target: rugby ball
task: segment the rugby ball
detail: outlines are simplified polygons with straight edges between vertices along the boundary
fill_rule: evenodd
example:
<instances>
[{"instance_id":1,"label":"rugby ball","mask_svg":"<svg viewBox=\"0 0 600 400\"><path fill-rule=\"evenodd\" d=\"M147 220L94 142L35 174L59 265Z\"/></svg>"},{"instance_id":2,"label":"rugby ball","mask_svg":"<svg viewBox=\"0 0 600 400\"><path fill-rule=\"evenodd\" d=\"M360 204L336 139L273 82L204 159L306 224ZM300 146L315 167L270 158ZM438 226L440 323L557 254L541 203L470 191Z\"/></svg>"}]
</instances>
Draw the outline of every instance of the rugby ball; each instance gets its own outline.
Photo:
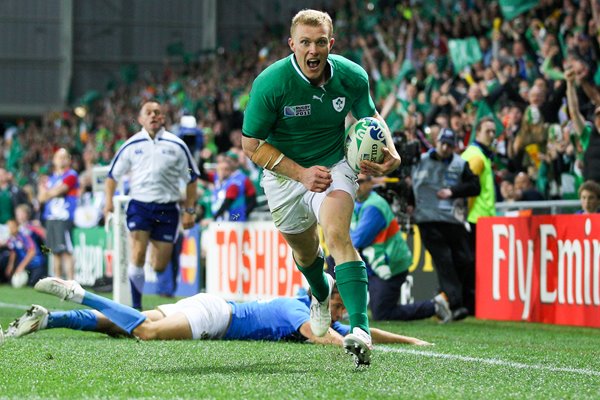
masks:
<instances>
[{"instance_id":1,"label":"rugby ball","mask_svg":"<svg viewBox=\"0 0 600 400\"><path fill-rule=\"evenodd\" d=\"M346 140L345 151L347 161L351 168L356 172L360 172L360 161L367 160L377 163L382 163L384 156L383 149L386 145L383 125L376 119L371 117L367 117L359 120L350 127Z\"/></svg>"},{"instance_id":2,"label":"rugby ball","mask_svg":"<svg viewBox=\"0 0 600 400\"><path fill-rule=\"evenodd\" d=\"M27 284L29 277L27 271L23 271L18 273L13 274L12 278L11 279L11 283L12 287L16 288L20 288L25 286Z\"/></svg>"}]
</instances>

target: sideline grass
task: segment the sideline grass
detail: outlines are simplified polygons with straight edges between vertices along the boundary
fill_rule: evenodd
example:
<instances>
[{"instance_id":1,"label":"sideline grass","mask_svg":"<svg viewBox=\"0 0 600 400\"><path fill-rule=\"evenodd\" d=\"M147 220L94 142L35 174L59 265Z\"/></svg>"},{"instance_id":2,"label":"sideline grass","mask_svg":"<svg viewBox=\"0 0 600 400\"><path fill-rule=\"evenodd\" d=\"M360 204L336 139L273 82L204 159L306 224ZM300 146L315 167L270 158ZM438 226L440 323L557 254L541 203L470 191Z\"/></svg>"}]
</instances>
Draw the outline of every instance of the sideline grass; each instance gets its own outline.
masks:
<instances>
[{"instance_id":1,"label":"sideline grass","mask_svg":"<svg viewBox=\"0 0 600 400\"><path fill-rule=\"evenodd\" d=\"M437 343L432 347L416 347L392 345L376 348L372 367L355 371L350 357L339 348L292 343L198 341L139 342L127 339L113 339L100 334L69 331L62 329L42 331L20 339L7 341L0 349L0 398L210 398L247 399L328 398L332 399L443 398L501 399L506 398L598 398L600 394L600 330L532 324L468 320L443 326L431 320L406 323L396 322L376 323L377 327ZM70 304L31 290L0 286L0 323L5 328L10 321L23 313L23 307L33 303L41 304L52 310L76 308ZM151 307L166 301L158 297L147 296L144 301ZM14 309L10 304L23 305Z\"/></svg>"}]
</instances>

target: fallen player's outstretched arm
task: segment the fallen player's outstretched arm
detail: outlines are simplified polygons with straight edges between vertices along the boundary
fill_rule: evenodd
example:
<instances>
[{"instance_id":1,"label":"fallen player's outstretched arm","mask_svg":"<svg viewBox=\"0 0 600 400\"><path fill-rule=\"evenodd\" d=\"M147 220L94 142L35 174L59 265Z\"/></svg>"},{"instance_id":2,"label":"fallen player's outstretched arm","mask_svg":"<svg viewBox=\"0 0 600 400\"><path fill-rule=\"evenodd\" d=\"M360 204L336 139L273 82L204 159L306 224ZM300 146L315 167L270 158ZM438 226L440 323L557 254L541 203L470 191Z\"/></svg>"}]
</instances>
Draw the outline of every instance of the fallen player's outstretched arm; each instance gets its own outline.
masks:
<instances>
[{"instance_id":1,"label":"fallen player's outstretched arm","mask_svg":"<svg viewBox=\"0 0 600 400\"><path fill-rule=\"evenodd\" d=\"M395 334L387 331L375 328L370 328L371 335L374 343L382 344L399 343L415 345L424 346L433 345L433 343L426 342L417 338Z\"/></svg>"},{"instance_id":2,"label":"fallen player's outstretched arm","mask_svg":"<svg viewBox=\"0 0 600 400\"><path fill-rule=\"evenodd\" d=\"M306 322L299 327L299 332L311 342L317 344L335 345L342 346L343 344L343 337L337 332L333 329L329 328L328 332L323 336L319 337L313 334L309 322Z\"/></svg>"}]
</instances>

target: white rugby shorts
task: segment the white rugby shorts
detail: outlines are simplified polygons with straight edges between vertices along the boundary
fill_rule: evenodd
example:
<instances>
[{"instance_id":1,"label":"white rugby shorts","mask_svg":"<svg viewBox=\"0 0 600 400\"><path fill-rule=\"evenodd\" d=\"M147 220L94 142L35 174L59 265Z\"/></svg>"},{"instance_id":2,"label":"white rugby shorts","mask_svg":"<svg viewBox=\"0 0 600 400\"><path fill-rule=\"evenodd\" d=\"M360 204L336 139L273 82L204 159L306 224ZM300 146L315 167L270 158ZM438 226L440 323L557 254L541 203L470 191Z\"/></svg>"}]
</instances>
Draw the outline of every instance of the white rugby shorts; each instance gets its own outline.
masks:
<instances>
[{"instance_id":1,"label":"white rugby shorts","mask_svg":"<svg viewBox=\"0 0 600 400\"><path fill-rule=\"evenodd\" d=\"M193 339L219 339L224 336L228 328L232 314L232 306L222 298L205 293L201 293L196 295L183 299L174 304L166 304L158 306L157 309L163 313L167 317L179 312L185 315L190 325Z\"/></svg>"},{"instance_id":2,"label":"white rugby shorts","mask_svg":"<svg viewBox=\"0 0 600 400\"><path fill-rule=\"evenodd\" d=\"M301 183L268 170L265 170L260 184L264 189L275 226L283 233L292 234L297 234L305 231L318 221L320 208L327 195L333 191L340 190L349 193L354 201L358 185L355 180L357 175L351 168L344 159L331 167L332 183L326 191L319 193L308 191Z\"/></svg>"}]
</instances>

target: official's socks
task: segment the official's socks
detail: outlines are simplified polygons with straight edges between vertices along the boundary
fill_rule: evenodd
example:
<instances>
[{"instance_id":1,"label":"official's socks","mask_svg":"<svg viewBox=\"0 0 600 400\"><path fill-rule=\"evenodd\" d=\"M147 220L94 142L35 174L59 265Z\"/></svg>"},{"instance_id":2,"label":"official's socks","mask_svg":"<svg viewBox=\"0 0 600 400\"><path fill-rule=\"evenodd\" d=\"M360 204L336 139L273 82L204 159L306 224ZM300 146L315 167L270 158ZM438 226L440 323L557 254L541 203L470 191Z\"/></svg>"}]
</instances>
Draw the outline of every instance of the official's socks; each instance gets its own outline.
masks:
<instances>
[{"instance_id":1,"label":"official's socks","mask_svg":"<svg viewBox=\"0 0 600 400\"><path fill-rule=\"evenodd\" d=\"M138 326L146 319L146 316L137 310L128 306L120 304L110 299L86 291L83 300L82 304L92 308L100 312L116 325L130 334Z\"/></svg>"},{"instance_id":2,"label":"official's socks","mask_svg":"<svg viewBox=\"0 0 600 400\"><path fill-rule=\"evenodd\" d=\"M337 285L340 295L349 315L351 330L355 327L359 327L370 334L367 312L368 279L365 265L363 261L351 261L336 266L335 271Z\"/></svg>"},{"instance_id":3,"label":"official's socks","mask_svg":"<svg viewBox=\"0 0 600 400\"><path fill-rule=\"evenodd\" d=\"M311 289L312 293L319 302L321 302L325 300L329 294L329 284L325 274L326 274L323 268L324 264L324 258L321 250L315 261L309 267L303 267L296 263L298 269L305 277Z\"/></svg>"},{"instance_id":4,"label":"official's socks","mask_svg":"<svg viewBox=\"0 0 600 400\"><path fill-rule=\"evenodd\" d=\"M54 328L64 328L87 331L95 331L98 323L96 314L91 310L69 310L71 311L52 312L48 314L47 324L45 328L49 329Z\"/></svg>"},{"instance_id":5,"label":"official's socks","mask_svg":"<svg viewBox=\"0 0 600 400\"><path fill-rule=\"evenodd\" d=\"M142 296L145 280L145 276L143 267L139 267L131 263L128 266L128 275L130 282L132 300L132 304L135 309L141 310L142 306L141 302Z\"/></svg>"}]
</instances>

